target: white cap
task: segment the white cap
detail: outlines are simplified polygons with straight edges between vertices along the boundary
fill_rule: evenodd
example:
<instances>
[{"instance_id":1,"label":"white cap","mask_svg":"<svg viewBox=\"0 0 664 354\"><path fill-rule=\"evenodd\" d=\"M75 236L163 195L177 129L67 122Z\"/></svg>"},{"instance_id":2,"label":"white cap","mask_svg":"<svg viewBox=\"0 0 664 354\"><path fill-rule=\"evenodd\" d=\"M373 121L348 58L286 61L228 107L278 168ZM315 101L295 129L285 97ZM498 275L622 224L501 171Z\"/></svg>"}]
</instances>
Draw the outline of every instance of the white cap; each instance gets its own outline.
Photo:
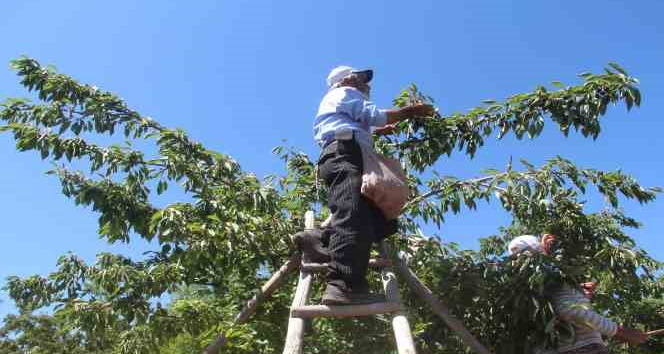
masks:
<instances>
[{"instance_id":1,"label":"white cap","mask_svg":"<svg viewBox=\"0 0 664 354\"><path fill-rule=\"evenodd\" d=\"M508 253L511 255L519 253L528 250L538 252L542 250L539 239L535 236L531 235L523 235L518 237L517 237L510 242L508 248Z\"/></svg>"},{"instance_id":2,"label":"white cap","mask_svg":"<svg viewBox=\"0 0 664 354\"><path fill-rule=\"evenodd\" d=\"M371 81L373 74L373 70L356 70L355 68L348 66L337 66L331 70L327 77L327 83L329 88L341 81L345 78L351 74L356 73L366 73L367 82Z\"/></svg>"}]
</instances>

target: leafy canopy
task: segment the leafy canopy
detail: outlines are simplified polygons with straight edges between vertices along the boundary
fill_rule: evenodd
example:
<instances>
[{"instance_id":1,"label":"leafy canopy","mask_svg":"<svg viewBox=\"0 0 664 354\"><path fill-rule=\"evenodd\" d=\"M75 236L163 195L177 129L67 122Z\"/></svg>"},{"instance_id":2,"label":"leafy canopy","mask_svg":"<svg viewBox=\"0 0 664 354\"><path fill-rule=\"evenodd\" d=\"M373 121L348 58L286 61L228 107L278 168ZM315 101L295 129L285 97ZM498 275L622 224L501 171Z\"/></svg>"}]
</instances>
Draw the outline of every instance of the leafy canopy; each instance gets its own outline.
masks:
<instances>
[{"instance_id":1,"label":"leafy canopy","mask_svg":"<svg viewBox=\"0 0 664 354\"><path fill-rule=\"evenodd\" d=\"M180 130L166 127L132 109L116 95L80 82L26 57L11 61L23 84L38 100L10 98L0 105L0 132L13 134L18 151L35 151L55 166L48 172L60 180L64 196L99 213L99 235L109 242L131 242L138 236L158 246L139 260L103 252L89 265L73 254L61 256L52 274L9 278L6 286L20 313L6 318L0 336L0 353L41 352L104 353L190 353L201 349L222 330L229 339L227 353L277 353L283 344L291 284L282 287L249 324L230 326L236 312L261 284L295 249L287 236L303 226L303 213L325 198L326 191L315 183L314 164L306 154L280 146L273 151L286 163L286 175L259 179L229 156L209 150ZM664 327L664 282L661 276L661 264L636 246L624 229L640 226L637 221L623 214L618 205L622 197L645 203L654 200L659 188L646 188L622 172L583 168L558 155L539 167L522 160L522 167L488 171L473 179L439 176L434 163L458 151L472 157L489 136L538 137L546 122L557 125L564 136L574 132L597 139L609 105L624 103L628 109L641 104L638 82L613 62L602 74L580 73L581 83L567 86L555 81L553 90L539 85L530 93L517 94L501 102L490 100L467 112L432 116L400 123L395 136L375 139L376 148L405 162L413 194L402 218L402 237L392 240L394 248L408 253L411 267L449 306L474 334L496 353L525 353L542 342L551 345L572 329L556 321L548 295L552 285L594 279L602 284L593 304L619 322L650 329ZM347 321L317 320L307 341L310 352L327 353L349 350L394 352L388 318L380 317ZM476 208L479 200L492 201L494 196L513 219L512 223L481 239L479 250L461 250L457 245L421 235L422 224L433 223L440 227L447 213ZM424 353L455 353L468 351L426 306L403 289L419 350ZM554 232L558 237L557 252L550 256L504 258L505 243L515 235ZM396 96L395 106L433 102L413 85ZM592 186L608 201L606 210L586 211L581 199ZM157 205L155 198L178 185L189 201ZM636 352L662 352L664 342L653 340ZM126 141L113 145L101 145L99 137L120 135ZM174 295L165 306L160 300L165 293ZM52 309L49 316L36 314L42 309Z\"/></svg>"}]
</instances>

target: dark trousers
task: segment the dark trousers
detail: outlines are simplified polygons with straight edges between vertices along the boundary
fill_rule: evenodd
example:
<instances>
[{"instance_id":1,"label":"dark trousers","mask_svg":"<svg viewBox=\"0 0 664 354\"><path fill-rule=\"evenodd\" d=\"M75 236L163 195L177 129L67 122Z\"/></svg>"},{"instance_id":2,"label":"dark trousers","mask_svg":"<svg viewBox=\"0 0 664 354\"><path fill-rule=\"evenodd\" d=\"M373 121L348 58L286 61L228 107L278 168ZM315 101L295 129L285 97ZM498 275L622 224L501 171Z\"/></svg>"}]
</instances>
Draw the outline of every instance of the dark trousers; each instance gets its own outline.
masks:
<instances>
[{"instance_id":1,"label":"dark trousers","mask_svg":"<svg viewBox=\"0 0 664 354\"><path fill-rule=\"evenodd\" d=\"M329 283L342 287L347 291L355 291L362 292L367 291L366 274L371 246L373 242L379 242L387 236L395 232L397 227L396 219L387 223L381 211L369 200L362 195L360 190L362 182L362 157L361 148L355 140L336 140L324 148L319 159L319 174L328 188L329 192L329 207L333 217L331 225L326 233L330 236L328 249L331 257L328 278Z\"/></svg>"}]
</instances>

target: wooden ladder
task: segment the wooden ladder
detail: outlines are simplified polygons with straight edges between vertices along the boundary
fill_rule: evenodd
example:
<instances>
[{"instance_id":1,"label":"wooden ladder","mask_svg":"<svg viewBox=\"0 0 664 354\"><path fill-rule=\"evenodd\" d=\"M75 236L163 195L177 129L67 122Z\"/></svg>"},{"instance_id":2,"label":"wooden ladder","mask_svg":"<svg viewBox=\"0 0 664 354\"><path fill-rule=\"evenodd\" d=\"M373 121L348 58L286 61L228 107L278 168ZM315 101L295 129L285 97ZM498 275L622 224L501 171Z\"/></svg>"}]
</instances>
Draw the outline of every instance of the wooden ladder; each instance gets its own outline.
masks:
<instances>
[{"instance_id":1,"label":"wooden ladder","mask_svg":"<svg viewBox=\"0 0 664 354\"><path fill-rule=\"evenodd\" d=\"M387 257L391 252L387 243L383 242L380 246L380 259L370 260L369 266L381 268L382 283L386 294L386 302L367 305L339 306L307 305L313 274L327 269L327 264L302 264L300 253L293 254L263 285L250 300L248 300L233 321L232 325L246 323L264 301L270 298L290 273L299 269L299 278L290 313L284 354L302 354L305 321L315 317L353 317L387 313L392 314L392 324L399 354L412 354L416 353L410 328L401 301L395 276L392 269L396 270L413 293L427 304L436 315L440 317L462 342L478 354L492 354L489 350L477 340L451 312L447 306L433 294L430 290L407 265L406 261L397 256L392 261ZM203 350L202 354L216 354L229 343L224 330ZM305 228L311 230L314 226L314 214L312 210L305 213Z\"/></svg>"},{"instance_id":2,"label":"wooden ladder","mask_svg":"<svg viewBox=\"0 0 664 354\"><path fill-rule=\"evenodd\" d=\"M380 248L381 258L370 260L370 266L380 268L382 281L387 301L383 302L364 305L332 306L307 304L310 293L312 279L314 273L321 272L327 270L327 264L301 264L298 281L290 312L286 341L283 354L303 354L303 340L305 328L305 322L310 319L318 317L356 317L390 313L392 317L392 323L398 354L416 354L411 331L401 300L395 275L392 270L385 243L381 243ZM310 230L314 228L314 215L312 211L308 211L305 215L305 229Z\"/></svg>"}]
</instances>

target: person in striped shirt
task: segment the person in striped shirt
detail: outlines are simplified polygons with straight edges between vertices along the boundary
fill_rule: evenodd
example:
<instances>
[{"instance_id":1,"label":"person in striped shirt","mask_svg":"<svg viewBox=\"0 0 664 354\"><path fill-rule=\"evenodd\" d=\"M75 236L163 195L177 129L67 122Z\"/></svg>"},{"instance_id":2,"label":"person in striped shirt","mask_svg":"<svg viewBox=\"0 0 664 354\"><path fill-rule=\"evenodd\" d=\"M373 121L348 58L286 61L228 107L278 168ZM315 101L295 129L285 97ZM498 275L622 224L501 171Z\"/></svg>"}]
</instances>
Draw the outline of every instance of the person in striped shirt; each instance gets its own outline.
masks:
<instances>
[{"instance_id":1,"label":"person in striped shirt","mask_svg":"<svg viewBox=\"0 0 664 354\"><path fill-rule=\"evenodd\" d=\"M634 345L639 345L647 340L647 335L640 330L621 327L610 319L599 314L593 310L590 300L596 286L594 282L582 283L579 288L566 285L562 286L551 294L552 302L556 313L561 320L572 323L575 329L575 336L568 338L562 339L556 351L540 349L536 350L536 354L551 354L555 353L576 354L609 354L608 349L603 341L602 336L615 338L620 341ZM509 255L515 255L524 252L541 252L550 255L552 245L555 240L555 236L550 234L544 234L541 240L534 236L528 235L520 236L512 240L508 247Z\"/></svg>"}]
</instances>

